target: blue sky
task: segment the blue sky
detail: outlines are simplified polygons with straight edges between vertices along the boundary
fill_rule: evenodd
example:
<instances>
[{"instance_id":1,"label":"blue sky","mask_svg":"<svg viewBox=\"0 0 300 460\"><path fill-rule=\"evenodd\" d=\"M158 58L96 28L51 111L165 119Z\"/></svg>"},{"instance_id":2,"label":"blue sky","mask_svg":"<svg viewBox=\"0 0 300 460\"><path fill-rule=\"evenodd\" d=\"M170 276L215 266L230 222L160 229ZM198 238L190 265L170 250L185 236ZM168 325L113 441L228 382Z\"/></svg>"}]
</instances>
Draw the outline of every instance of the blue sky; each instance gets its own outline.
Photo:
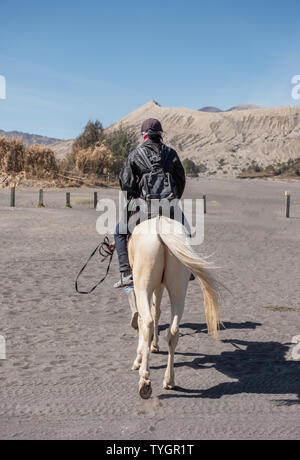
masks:
<instances>
[{"instance_id":1,"label":"blue sky","mask_svg":"<svg viewBox=\"0 0 300 460\"><path fill-rule=\"evenodd\" d=\"M238 104L249 102L264 106L300 105L291 96L293 75L300 74L300 0L222 0L209 1L193 0L153 0L145 2L133 0L87 1L12 1L0 4L0 75L5 76L7 83L7 100L0 99L0 129L25 131L64 139L77 136L89 119L99 119L106 127L152 99L167 107L187 107L196 109L209 104L225 109Z\"/></svg>"}]
</instances>

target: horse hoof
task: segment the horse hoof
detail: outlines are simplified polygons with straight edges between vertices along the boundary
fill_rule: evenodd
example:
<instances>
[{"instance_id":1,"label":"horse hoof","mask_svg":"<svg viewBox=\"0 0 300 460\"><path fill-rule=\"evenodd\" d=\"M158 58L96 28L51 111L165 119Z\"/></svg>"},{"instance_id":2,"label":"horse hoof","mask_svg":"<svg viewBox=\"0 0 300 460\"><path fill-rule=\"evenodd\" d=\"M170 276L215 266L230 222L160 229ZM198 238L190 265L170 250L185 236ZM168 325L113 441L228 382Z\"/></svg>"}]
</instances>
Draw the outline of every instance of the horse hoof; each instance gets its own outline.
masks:
<instances>
[{"instance_id":1,"label":"horse hoof","mask_svg":"<svg viewBox=\"0 0 300 460\"><path fill-rule=\"evenodd\" d=\"M136 364L134 363L131 369L133 371L139 370L140 366L140 364Z\"/></svg>"},{"instance_id":2,"label":"horse hoof","mask_svg":"<svg viewBox=\"0 0 300 460\"><path fill-rule=\"evenodd\" d=\"M159 353L159 346L157 346L151 345L151 352L154 353Z\"/></svg>"},{"instance_id":3,"label":"horse hoof","mask_svg":"<svg viewBox=\"0 0 300 460\"><path fill-rule=\"evenodd\" d=\"M139 387L139 393L141 398L144 399L148 399L151 397L152 393L151 381L145 381L141 383Z\"/></svg>"},{"instance_id":4,"label":"horse hoof","mask_svg":"<svg viewBox=\"0 0 300 460\"><path fill-rule=\"evenodd\" d=\"M163 383L163 388L166 390L173 390L175 388L175 384L168 384L165 380Z\"/></svg>"}]
</instances>

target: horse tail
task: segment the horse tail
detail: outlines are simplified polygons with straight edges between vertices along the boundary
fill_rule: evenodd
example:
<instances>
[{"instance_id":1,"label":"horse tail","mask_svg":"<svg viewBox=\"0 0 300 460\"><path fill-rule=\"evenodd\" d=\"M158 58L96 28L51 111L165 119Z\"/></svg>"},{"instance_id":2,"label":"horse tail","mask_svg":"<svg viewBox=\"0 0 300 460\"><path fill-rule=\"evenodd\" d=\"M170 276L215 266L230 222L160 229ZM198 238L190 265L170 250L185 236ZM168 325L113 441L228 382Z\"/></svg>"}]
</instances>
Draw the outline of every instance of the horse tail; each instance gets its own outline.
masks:
<instances>
[{"instance_id":1,"label":"horse tail","mask_svg":"<svg viewBox=\"0 0 300 460\"><path fill-rule=\"evenodd\" d=\"M218 302L219 298L217 284L211 273L211 269L217 268L213 264L202 258L194 250L191 245L190 238L187 234L185 228L178 222L162 216L163 217L159 217L158 233L162 241L174 256L192 272L202 288L204 300L207 327L209 332L218 340L218 331L220 322L218 308Z\"/></svg>"}]
</instances>

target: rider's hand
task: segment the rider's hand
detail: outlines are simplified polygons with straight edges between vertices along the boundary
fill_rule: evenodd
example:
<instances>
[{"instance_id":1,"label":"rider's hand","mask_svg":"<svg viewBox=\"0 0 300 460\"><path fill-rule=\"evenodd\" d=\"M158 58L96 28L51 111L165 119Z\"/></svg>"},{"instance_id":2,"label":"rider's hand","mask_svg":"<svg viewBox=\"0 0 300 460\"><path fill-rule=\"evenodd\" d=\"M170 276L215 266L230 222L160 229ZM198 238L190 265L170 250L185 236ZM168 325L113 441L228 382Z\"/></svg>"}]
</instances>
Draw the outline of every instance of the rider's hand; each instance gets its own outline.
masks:
<instances>
[{"instance_id":1,"label":"rider's hand","mask_svg":"<svg viewBox=\"0 0 300 460\"><path fill-rule=\"evenodd\" d=\"M115 248L115 243L114 242L110 244L109 246L109 250L112 254L114 252Z\"/></svg>"}]
</instances>

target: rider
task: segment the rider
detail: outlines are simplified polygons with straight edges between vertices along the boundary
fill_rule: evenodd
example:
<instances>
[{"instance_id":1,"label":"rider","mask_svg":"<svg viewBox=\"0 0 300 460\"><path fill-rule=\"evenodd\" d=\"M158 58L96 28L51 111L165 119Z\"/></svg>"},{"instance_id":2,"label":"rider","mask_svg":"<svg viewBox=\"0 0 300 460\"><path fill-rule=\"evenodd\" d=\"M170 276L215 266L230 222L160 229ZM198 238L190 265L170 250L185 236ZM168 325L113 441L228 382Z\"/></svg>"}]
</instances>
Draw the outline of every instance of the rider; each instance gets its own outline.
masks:
<instances>
[{"instance_id":1,"label":"rider","mask_svg":"<svg viewBox=\"0 0 300 460\"><path fill-rule=\"evenodd\" d=\"M127 199L145 198L144 190L147 185L144 179L152 171L152 167L156 166L167 178L168 187L161 186L166 181L159 183L159 174L157 175L156 192L155 198L161 199L166 197L171 189L172 199L180 199L184 191L185 185L185 172L181 162L175 150L165 146L162 142L163 129L159 120L153 118L149 118L142 123L141 131L144 141L141 147L136 148L128 157L119 177L121 190L127 193ZM121 279L113 286L116 288L133 285L133 281L131 268L129 262L127 249L128 237L128 233L120 230L120 222L115 230L115 246L118 254Z\"/></svg>"}]
</instances>

